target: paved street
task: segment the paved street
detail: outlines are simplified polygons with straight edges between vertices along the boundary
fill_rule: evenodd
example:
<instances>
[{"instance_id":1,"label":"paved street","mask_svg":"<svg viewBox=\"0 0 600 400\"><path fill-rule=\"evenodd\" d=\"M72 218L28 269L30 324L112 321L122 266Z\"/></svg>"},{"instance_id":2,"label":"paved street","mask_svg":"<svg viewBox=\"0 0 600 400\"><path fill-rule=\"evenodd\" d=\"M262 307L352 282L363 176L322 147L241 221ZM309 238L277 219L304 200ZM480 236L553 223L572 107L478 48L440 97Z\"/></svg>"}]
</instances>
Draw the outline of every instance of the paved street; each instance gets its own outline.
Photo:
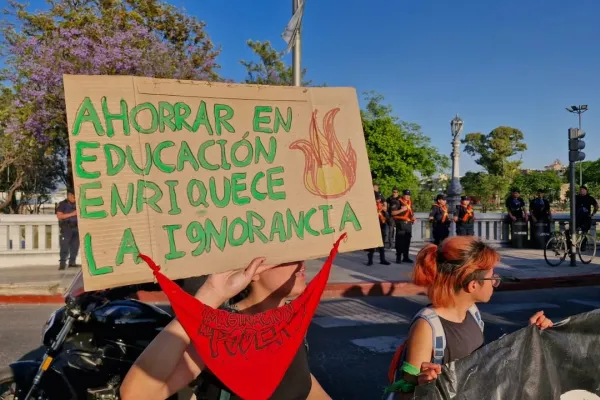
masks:
<instances>
[{"instance_id":1,"label":"paved street","mask_svg":"<svg viewBox=\"0 0 600 400\"><path fill-rule=\"evenodd\" d=\"M357 299L335 299L323 301L309 331L310 355L313 372L334 399L380 399L381 389L384 385L388 364L395 348L406 335L410 318L427 300L422 296L410 297L368 297ZM486 325L486 337L488 341L524 326L529 316L542 308L549 317L557 321L568 316L600 308L600 287L586 287L512 292L502 292L495 294L491 303L480 306ZM0 364L3 365L26 354L39 345L42 326L48 315L55 307L51 305L0 305L0 320L4 321L0 326Z\"/></svg>"},{"instance_id":2,"label":"paved street","mask_svg":"<svg viewBox=\"0 0 600 400\"><path fill-rule=\"evenodd\" d=\"M502 259L495 271L504 276L525 279L549 278L600 275L600 256L590 264L584 265L578 262L577 267L570 267L567 259L560 267L551 267L546 264L541 250L523 249L499 248ZM4 268L0 269L0 295L40 294L44 295L62 293L70 284L78 270L73 268L59 272L55 266L38 266L34 267ZM366 267L367 256L365 251L356 251L347 253L340 253L335 259L328 282L330 284L350 284L370 282L408 282L413 271L414 265L405 263L386 266L379 264L378 256L375 257L375 265ZM325 259L306 261L308 279L314 277L322 267ZM395 251L387 249L387 259L395 261ZM421 247L412 247L411 256L414 260Z\"/></svg>"}]
</instances>

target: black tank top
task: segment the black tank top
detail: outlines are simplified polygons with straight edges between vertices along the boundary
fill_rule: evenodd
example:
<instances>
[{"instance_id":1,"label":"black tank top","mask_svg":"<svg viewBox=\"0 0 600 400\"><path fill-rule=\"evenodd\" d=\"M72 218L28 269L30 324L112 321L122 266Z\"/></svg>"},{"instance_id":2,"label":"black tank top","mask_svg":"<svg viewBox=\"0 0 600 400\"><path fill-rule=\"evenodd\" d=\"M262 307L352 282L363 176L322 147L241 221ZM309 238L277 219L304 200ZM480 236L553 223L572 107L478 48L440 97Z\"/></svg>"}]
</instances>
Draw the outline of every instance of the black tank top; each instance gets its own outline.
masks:
<instances>
[{"instance_id":1,"label":"black tank top","mask_svg":"<svg viewBox=\"0 0 600 400\"><path fill-rule=\"evenodd\" d=\"M305 340L300 346L296 355L293 359L282 380L269 400L307 400L312 387L311 375L308 360L308 346ZM208 370L204 370L197 379L198 384L195 395L197 400L219 400L225 398L232 400L242 400L239 396L232 394L228 397L221 397L222 391L230 393L224 384ZM223 307L229 311L237 313L237 310L227 307ZM260 386L260 381L255 383Z\"/></svg>"},{"instance_id":2,"label":"black tank top","mask_svg":"<svg viewBox=\"0 0 600 400\"><path fill-rule=\"evenodd\" d=\"M446 347L443 360L444 364L467 356L484 345L484 336L478 324L471 314L467 313L465 320L460 323L452 322L439 317L441 323L446 337Z\"/></svg>"}]
</instances>

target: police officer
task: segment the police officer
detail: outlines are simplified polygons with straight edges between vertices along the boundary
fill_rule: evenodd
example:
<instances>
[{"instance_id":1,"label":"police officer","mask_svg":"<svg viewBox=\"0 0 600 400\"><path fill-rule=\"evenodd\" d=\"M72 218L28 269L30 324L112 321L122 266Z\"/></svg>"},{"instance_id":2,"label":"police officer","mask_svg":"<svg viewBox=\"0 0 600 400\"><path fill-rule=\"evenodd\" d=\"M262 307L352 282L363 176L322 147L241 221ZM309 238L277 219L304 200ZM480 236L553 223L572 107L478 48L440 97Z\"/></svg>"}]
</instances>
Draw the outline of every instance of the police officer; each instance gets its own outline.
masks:
<instances>
[{"instance_id":1,"label":"police officer","mask_svg":"<svg viewBox=\"0 0 600 400\"><path fill-rule=\"evenodd\" d=\"M391 212L395 210L399 210L401 206L399 199L399 191L397 187L392 188L392 195L387 199L389 220L389 228L388 230L386 247L389 248L395 247L396 228L396 224L394 218L391 218Z\"/></svg>"},{"instance_id":2,"label":"police officer","mask_svg":"<svg viewBox=\"0 0 600 400\"><path fill-rule=\"evenodd\" d=\"M65 270L68 257L69 267L76 267L76 260L80 246L78 228L78 221L77 216L75 195L73 189L68 189L67 194L67 198L59 203L56 210L56 214L59 222L60 236L60 253L59 270Z\"/></svg>"},{"instance_id":3,"label":"police officer","mask_svg":"<svg viewBox=\"0 0 600 400\"><path fill-rule=\"evenodd\" d=\"M471 198L467 196L462 196L460 204L456 206L454 220L456 224L456 232L457 236L474 236L474 225L475 217L473 208L471 204Z\"/></svg>"},{"instance_id":4,"label":"police officer","mask_svg":"<svg viewBox=\"0 0 600 400\"><path fill-rule=\"evenodd\" d=\"M506 206L510 220L514 222L514 221L521 220L527 222L527 211L526 207L525 202L520 196L520 192L518 188L513 188L511 192L511 196L508 197L506 201Z\"/></svg>"},{"instance_id":5,"label":"police officer","mask_svg":"<svg viewBox=\"0 0 600 400\"><path fill-rule=\"evenodd\" d=\"M374 184L375 194L375 198L377 206L379 220L382 239L382 242L385 243L387 230L388 230L387 205L382 194L378 190L378 186ZM387 261L385 255L385 248L382 246L377 248L380 258L380 264L385 265L390 265L390 262ZM373 259L376 248L371 248L368 252L368 260L367 265L369 266L373 265Z\"/></svg>"},{"instance_id":6,"label":"police officer","mask_svg":"<svg viewBox=\"0 0 600 400\"><path fill-rule=\"evenodd\" d=\"M436 203L432 207L429 217L430 222L432 223L432 234L435 244L438 245L449 236L449 230L451 222L448 212L446 199L443 194L438 194L436 198Z\"/></svg>"},{"instance_id":7,"label":"police officer","mask_svg":"<svg viewBox=\"0 0 600 400\"><path fill-rule=\"evenodd\" d=\"M530 201L530 212L531 218L533 223L542 222L548 222L551 218L551 211L550 204L548 200L544 198L544 189L538 189L537 191L536 198Z\"/></svg>"},{"instance_id":8,"label":"police officer","mask_svg":"<svg viewBox=\"0 0 600 400\"><path fill-rule=\"evenodd\" d=\"M411 194L410 190L404 190L401 198L399 198L400 206L399 210L393 210L391 214L396 223L396 235L395 239L396 253L396 263L406 262L410 263L414 262L409 257L409 252L412 233L412 226L415 221L413 206L411 199Z\"/></svg>"},{"instance_id":9,"label":"police officer","mask_svg":"<svg viewBox=\"0 0 600 400\"><path fill-rule=\"evenodd\" d=\"M585 185L581 185L579 194L576 197L576 228L581 229L583 234L587 233L590 230L593 216L595 215L599 207L597 202L595 198L589 195L587 187Z\"/></svg>"}]
</instances>

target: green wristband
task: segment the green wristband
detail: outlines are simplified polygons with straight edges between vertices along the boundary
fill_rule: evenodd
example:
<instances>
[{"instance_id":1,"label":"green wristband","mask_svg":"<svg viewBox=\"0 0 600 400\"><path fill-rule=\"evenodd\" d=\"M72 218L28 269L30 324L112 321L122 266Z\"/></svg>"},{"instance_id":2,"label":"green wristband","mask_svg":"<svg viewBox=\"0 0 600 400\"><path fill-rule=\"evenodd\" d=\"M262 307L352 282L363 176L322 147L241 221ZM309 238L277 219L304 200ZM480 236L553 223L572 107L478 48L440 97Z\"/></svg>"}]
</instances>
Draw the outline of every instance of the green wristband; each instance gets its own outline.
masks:
<instances>
[{"instance_id":1,"label":"green wristband","mask_svg":"<svg viewBox=\"0 0 600 400\"><path fill-rule=\"evenodd\" d=\"M407 362L404 362L401 368L401 371L405 372L410 375L414 376L418 376L420 373L420 369Z\"/></svg>"}]
</instances>

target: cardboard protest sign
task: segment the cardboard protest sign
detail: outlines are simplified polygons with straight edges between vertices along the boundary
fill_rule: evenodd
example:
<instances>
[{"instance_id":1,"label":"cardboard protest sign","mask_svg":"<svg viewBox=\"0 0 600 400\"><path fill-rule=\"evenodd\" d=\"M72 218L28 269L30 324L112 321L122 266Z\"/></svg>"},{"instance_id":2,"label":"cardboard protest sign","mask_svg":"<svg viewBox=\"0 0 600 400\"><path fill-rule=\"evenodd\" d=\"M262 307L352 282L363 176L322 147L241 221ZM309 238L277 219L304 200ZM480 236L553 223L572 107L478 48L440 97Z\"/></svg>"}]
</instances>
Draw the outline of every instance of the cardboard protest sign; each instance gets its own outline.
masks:
<instances>
[{"instance_id":1,"label":"cardboard protest sign","mask_svg":"<svg viewBox=\"0 0 600 400\"><path fill-rule=\"evenodd\" d=\"M170 279L177 279L245 267L253 257L264 256L273 264L327 256L336 238L346 231L349 240L342 244L341 251L353 251L382 245L356 91L350 88L276 87L168 80L122 76L65 76L64 83L82 252L85 289L93 290L150 281L153 275L137 256L140 252L151 256Z\"/></svg>"}]
</instances>

